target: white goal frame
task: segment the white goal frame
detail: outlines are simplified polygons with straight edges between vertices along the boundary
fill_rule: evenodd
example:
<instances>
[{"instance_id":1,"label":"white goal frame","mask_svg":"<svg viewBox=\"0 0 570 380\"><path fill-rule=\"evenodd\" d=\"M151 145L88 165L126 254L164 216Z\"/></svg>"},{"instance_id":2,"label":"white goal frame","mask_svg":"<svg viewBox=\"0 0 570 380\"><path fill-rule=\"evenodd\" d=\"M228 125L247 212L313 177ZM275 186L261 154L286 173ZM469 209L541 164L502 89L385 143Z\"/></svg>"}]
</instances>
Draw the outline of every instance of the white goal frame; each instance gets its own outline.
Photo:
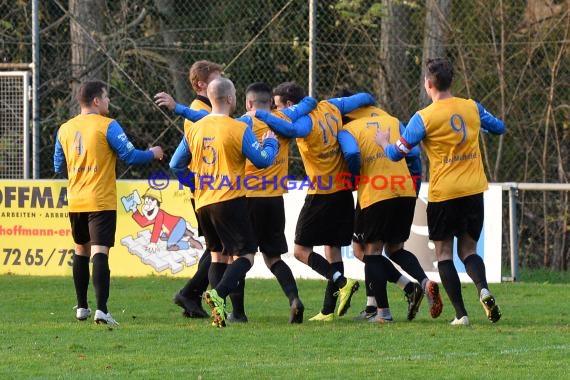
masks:
<instances>
[{"instance_id":1,"label":"white goal frame","mask_svg":"<svg viewBox=\"0 0 570 380\"><path fill-rule=\"evenodd\" d=\"M0 135L13 131L17 124L22 124L22 145L21 149L20 160L16 160L7 163L9 167L9 177L12 179L30 179L31 144L30 143L30 104L31 98L30 89L30 71L0 71L0 108L3 111L0 117ZM16 147L17 153L20 153L20 149ZM15 96L20 98L14 100Z\"/></svg>"}]
</instances>

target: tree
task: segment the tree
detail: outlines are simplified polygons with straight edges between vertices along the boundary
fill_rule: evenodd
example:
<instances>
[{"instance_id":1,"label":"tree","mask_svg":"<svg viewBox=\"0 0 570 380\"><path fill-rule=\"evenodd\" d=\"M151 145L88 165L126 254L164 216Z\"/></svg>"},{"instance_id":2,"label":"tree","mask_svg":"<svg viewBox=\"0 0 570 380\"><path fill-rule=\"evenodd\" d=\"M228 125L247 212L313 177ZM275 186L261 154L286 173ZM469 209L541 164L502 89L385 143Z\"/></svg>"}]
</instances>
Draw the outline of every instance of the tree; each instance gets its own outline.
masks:
<instances>
[{"instance_id":1,"label":"tree","mask_svg":"<svg viewBox=\"0 0 570 380\"><path fill-rule=\"evenodd\" d=\"M412 6L408 3L390 0L382 0L382 7L383 15L381 21L381 27L379 53L379 59L380 63L378 85L378 101L390 112L401 117L406 117L411 113L408 89L416 87L416 78L406 74L414 71L413 53L411 55L408 47L412 45L411 32Z\"/></svg>"},{"instance_id":2,"label":"tree","mask_svg":"<svg viewBox=\"0 0 570 380\"><path fill-rule=\"evenodd\" d=\"M423 44L422 67L422 75L420 79L422 84L425 76L425 61L430 58L441 57L445 56L445 45L447 40L448 24L448 19L451 9L451 4L450 0L426 0L426 13ZM421 87L419 97L420 107L429 104L429 100L422 86Z\"/></svg>"},{"instance_id":3,"label":"tree","mask_svg":"<svg viewBox=\"0 0 570 380\"><path fill-rule=\"evenodd\" d=\"M73 99L77 92L81 81L86 78L97 78L102 79L103 67L104 61L98 51L97 40L103 36L105 8L105 0L69 0L70 26L71 56L71 80ZM77 102L73 102L70 111L71 114L77 113L78 108Z\"/></svg>"}]
</instances>

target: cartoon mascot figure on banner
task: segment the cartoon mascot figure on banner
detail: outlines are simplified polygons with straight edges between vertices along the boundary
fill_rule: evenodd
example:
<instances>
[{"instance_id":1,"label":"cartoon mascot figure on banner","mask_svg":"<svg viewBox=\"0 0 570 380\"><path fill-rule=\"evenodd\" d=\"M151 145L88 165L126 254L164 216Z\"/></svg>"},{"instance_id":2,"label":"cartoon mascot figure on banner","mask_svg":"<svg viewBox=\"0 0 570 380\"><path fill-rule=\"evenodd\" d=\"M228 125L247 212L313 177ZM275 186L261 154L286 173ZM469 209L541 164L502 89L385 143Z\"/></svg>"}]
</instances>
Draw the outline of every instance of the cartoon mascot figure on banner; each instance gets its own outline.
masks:
<instances>
[{"instance_id":1,"label":"cartoon mascot figure on banner","mask_svg":"<svg viewBox=\"0 0 570 380\"><path fill-rule=\"evenodd\" d=\"M162 197L161 191L156 189L148 188L142 197L142 204L141 211L138 211L137 206L141 201L138 197L138 193L128 198L131 201L124 207L129 211L133 211L132 217L137 224L142 227L153 226L149 243L146 249L151 253L158 252L158 239L166 241L166 250L171 251L186 250L190 248L203 249L201 242L195 239L192 231L188 229L186 221L183 217L170 214L161 209Z\"/></svg>"}]
</instances>

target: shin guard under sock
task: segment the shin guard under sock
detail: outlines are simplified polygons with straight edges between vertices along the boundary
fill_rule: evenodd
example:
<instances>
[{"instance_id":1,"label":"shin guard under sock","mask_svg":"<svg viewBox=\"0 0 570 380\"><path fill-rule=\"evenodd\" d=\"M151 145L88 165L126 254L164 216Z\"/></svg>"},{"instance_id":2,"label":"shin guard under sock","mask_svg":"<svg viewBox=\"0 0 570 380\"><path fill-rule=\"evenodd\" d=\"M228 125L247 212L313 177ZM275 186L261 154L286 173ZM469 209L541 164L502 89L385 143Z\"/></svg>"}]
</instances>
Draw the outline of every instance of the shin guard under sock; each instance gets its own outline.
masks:
<instances>
[{"instance_id":1,"label":"shin guard under sock","mask_svg":"<svg viewBox=\"0 0 570 380\"><path fill-rule=\"evenodd\" d=\"M296 282L292 272L289 266L282 260L278 260L272 265L270 269L278 281L284 293L287 297L290 305L294 298L298 298L298 290Z\"/></svg>"},{"instance_id":2,"label":"shin guard under sock","mask_svg":"<svg viewBox=\"0 0 570 380\"><path fill-rule=\"evenodd\" d=\"M480 256L476 254L472 254L466 258L463 262L467 272L469 276L473 281L476 286L479 296L483 288L488 289L488 286L486 278L486 270L485 265L483 260Z\"/></svg>"},{"instance_id":3,"label":"shin guard under sock","mask_svg":"<svg viewBox=\"0 0 570 380\"><path fill-rule=\"evenodd\" d=\"M77 300L77 308L88 308L88 304L87 297L88 287L90 279L89 262L90 258L85 256L73 255L73 262L72 266L73 276Z\"/></svg>"},{"instance_id":4,"label":"shin guard under sock","mask_svg":"<svg viewBox=\"0 0 570 380\"><path fill-rule=\"evenodd\" d=\"M331 264L323 257L315 252L311 252L308 257L307 263L311 268L322 276L330 280L331 280L334 273L332 270Z\"/></svg>"},{"instance_id":5,"label":"shin guard under sock","mask_svg":"<svg viewBox=\"0 0 570 380\"><path fill-rule=\"evenodd\" d=\"M207 290L209 283L209 268L211 264L211 254L210 250L206 249L200 258L196 272L193 276L180 291L181 294L189 298L200 298L203 292Z\"/></svg>"},{"instance_id":6,"label":"shin guard under sock","mask_svg":"<svg viewBox=\"0 0 570 380\"><path fill-rule=\"evenodd\" d=\"M388 298L387 294L386 263L389 262L386 258L380 255L364 255L365 275L371 280L373 293L376 299L378 308L389 308Z\"/></svg>"},{"instance_id":7,"label":"shin guard under sock","mask_svg":"<svg viewBox=\"0 0 570 380\"><path fill-rule=\"evenodd\" d=\"M208 273L208 277L209 283L212 289L216 287L223 277L226 270L227 270L228 264L224 263L216 262L212 262L210 265Z\"/></svg>"},{"instance_id":8,"label":"shin guard under sock","mask_svg":"<svg viewBox=\"0 0 570 380\"><path fill-rule=\"evenodd\" d=\"M239 280L237 287L229 294L232 305L232 313L236 316L244 316L245 314L244 298L245 294L245 276Z\"/></svg>"},{"instance_id":9,"label":"shin guard under sock","mask_svg":"<svg viewBox=\"0 0 570 380\"><path fill-rule=\"evenodd\" d=\"M467 313L462 296L461 283L456 269L452 260L438 261L438 270L443 286L455 310L457 320L467 315Z\"/></svg>"},{"instance_id":10,"label":"shin guard under sock","mask_svg":"<svg viewBox=\"0 0 570 380\"><path fill-rule=\"evenodd\" d=\"M97 309L108 314L107 303L109 297L110 279L110 272L108 262L108 255L101 253L95 253L92 260L93 264L93 283L95 291L97 303Z\"/></svg>"},{"instance_id":11,"label":"shin guard under sock","mask_svg":"<svg viewBox=\"0 0 570 380\"><path fill-rule=\"evenodd\" d=\"M335 309L338 298L338 292L339 288L337 284L333 281L331 275L331 279L327 282L327 286L325 290L323 302L323 306L321 312L325 315L333 313ZM344 266L342 261L340 262L335 262L330 264L333 274L337 272L344 273Z\"/></svg>"},{"instance_id":12,"label":"shin guard under sock","mask_svg":"<svg viewBox=\"0 0 570 380\"><path fill-rule=\"evenodd\" d=\"M245 277L252 265L247 258L240 257L228 266L221 280L215 288L216 291L220 297L225 298L235 289L238 287L239 281Z\"/></svg>"},{"instance_id":13,"label":"shin guard under sock","mask_svg":"<svg viewBox=\"0 0 570 380\"><path fill-rule=\"evenodd\" d=\"M390 255L390 259L400 266L401 268L420 283L427 277L416 256L410 252L404 249L400 249Z\"/></svg>"}]
</instances>

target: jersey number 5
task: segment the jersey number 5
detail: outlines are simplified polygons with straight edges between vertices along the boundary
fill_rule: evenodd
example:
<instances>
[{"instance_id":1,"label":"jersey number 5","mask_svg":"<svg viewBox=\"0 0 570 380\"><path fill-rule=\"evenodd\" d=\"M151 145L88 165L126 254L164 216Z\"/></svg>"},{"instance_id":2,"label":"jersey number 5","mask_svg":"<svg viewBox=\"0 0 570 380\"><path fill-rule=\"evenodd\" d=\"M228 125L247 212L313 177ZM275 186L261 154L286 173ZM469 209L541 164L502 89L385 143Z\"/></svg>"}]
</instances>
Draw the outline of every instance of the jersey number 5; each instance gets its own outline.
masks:
<instances>
[{"instance_id":1,"label":"jersey number 5","mask_svg":"<svg viewBox=\"0 0 570 380\"><path fill-rule=\"evenodd\" d=\"M213 142L215 138L213 137L204 137L203 140L202 150L203 152L202 158L203 162L209 165L214 165L216 161L217 157L217 153L215 149L212 145Z\"/></svg>"}]
</instances>

